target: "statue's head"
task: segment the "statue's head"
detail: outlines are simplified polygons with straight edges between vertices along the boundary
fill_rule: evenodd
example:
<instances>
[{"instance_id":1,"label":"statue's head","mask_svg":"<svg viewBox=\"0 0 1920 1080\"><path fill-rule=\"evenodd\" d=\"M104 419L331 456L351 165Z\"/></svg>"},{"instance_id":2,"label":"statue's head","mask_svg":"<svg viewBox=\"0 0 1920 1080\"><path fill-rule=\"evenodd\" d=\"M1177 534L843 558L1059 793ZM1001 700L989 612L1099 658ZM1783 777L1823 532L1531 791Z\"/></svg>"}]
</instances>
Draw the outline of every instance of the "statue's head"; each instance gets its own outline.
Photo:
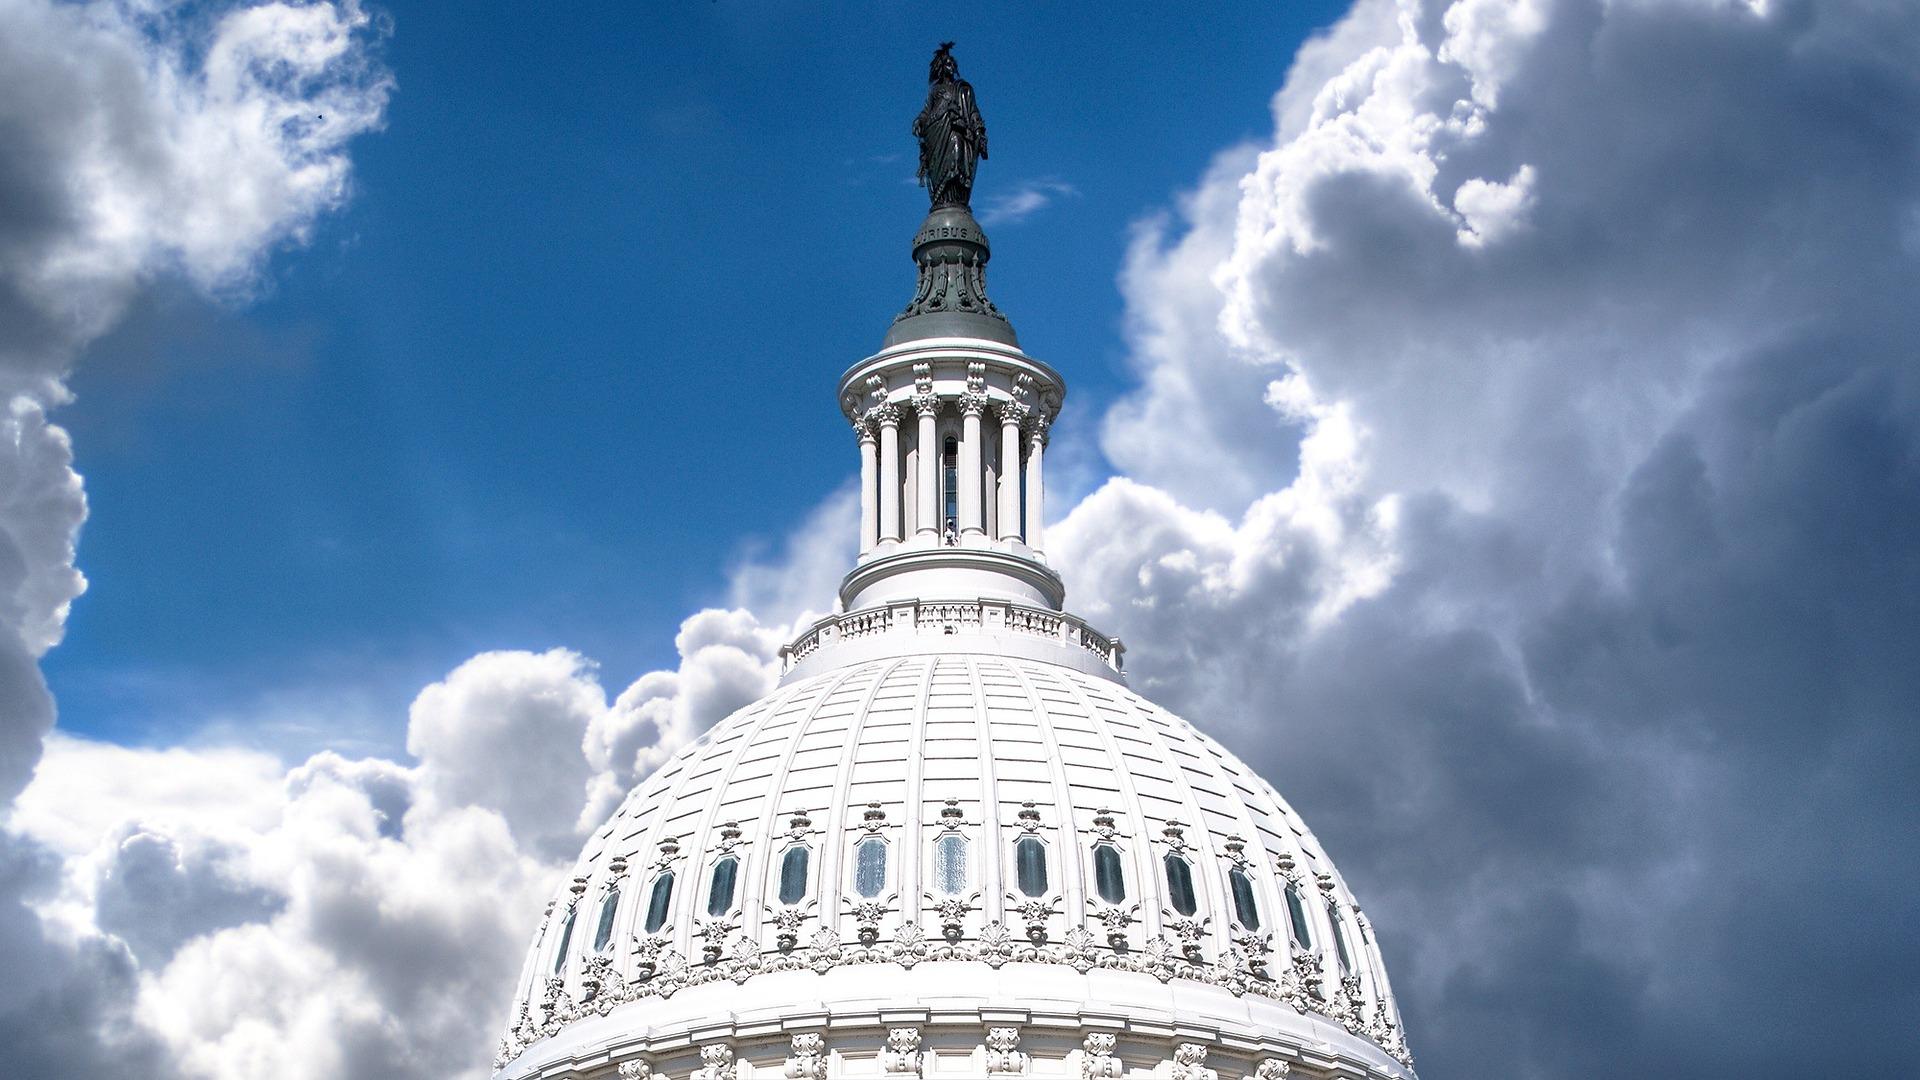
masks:
<instances>
[{"instance_id":1,"label":"statue's head","mask_svg":"<svg viewBox=\"0 0 1920 1080\"><path fill-rule=\"evenodd\" d=\"M950 51L955 43L949 41L941 44L930 62L929 82L955 81L958 77L957 64Z\"/></svg>"}]
</instances>

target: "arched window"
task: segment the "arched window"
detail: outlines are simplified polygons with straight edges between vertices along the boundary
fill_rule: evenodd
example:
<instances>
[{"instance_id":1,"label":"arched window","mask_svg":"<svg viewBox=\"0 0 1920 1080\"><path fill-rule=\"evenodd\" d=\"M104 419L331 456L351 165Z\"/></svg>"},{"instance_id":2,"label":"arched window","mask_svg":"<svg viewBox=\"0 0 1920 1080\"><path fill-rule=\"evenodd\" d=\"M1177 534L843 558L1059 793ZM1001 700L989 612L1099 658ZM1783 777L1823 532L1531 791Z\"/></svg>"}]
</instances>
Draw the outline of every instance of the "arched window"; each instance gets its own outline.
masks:
<instances>
[{"instance_id":1,"label":"arched window","mask_svg":"<svg viewBox=\"0 0 1920 1080\"><path fill-rule=\"evenodd\" d=\"M738 859L733 856L725 856L715 862L712 872L707 907L710 916L722 916L732 909L738 868Z\"/></svg>"},{"instance_id":2,"label":"arched window","mask_svg":"<svg viewBox=\"0 0 1920 1080\"><path fill-rule=\"evenodd\" d=\"M1302 948L1312 948L1312 941L1307 922L1304 906L1296 885L1289 883L1285 891L1285 898L1290 919L1293 941Z\"/></svg>"},{"instance_id":3,"label":"arched window","mask_svg":"<svg viewBox=\"0 0 1920 1080\"><path fill-rule=\"evenodd\" d=\"M1048 889L1048 881L1045 846L1037 837L1025 836L1015 842L1016 885L1020 892L1029 897L1039 897L1045 895Z\"/></svg>"},{"instance_id":4,"label":"arched window","mask_svg":"<svg viewBox=\"0 0 1920 1080\"><path fill-rule=\"evenodd\" d=\"M1259 931L1261 924L1258 907L1251 879L1243 869L1236 867L1228 873L1230 890L1236 921L1248 931Z\"/></svg>"},{"instance_id":5,"label":"arched window","mask_svg":"<svg viewBox=\"0 0 1920 1080\"><path fill-rule=\"evenodd\" d=\"M1330 905L1328 914L1332 925L1334 942L1341 973L1346 974L1352 972L1352 964L1342 920L1338 908Z\"/></svg>"},{"instance_id":6,"label":"arched window","mask_svg":"<svg viewBox=\"0 0 1920 1080\"><path fill-rule=\"evenodd\" d=\"M934 887L938 892L948 895L958 895L965 890L967 883L967 839L958 833L947 833L936 840L934 845L933 874Z\"/></svg>"},{"instance_id":7,"label":"arched window","mask_svg":"<svg viewBox=\"0 0 1920 1080\"><path fill-rule=\"evenodd\" d=\"M945 528L949 531L957 530L958 500L957 440L949 436L944 442L942 460Z\"/></svg>"},{"instance_id":8,"label":"arched window","mask_svg":"<svg viewBox=\"0 0 1920 1080\"><path fill-rule=\"evenodd\" d=\"M854 889L860 896L870 898L878 896L884 888L886 880L887 848L886 841L876 836L871 836L860 841L855 848Z\"/></svg>"},{"instance_id":9,"label":"arched window","mask_svg":"<svg viewBox=\"0 0 1920 1080\"><path fill-rule=\"evenodd\" d=\"M778 899L783 904L792 905L801 901L806 896L810 857L810 849L804 845L795 845L787 850L782 860L779 882Z\"/></svg>"},{"instance_id":10,"label":"arched window","mask_svg":"<svg viewBox=\"0 0 1920 1080\"><path fill-rule=\"evenodd\" d=\"M557 951L554 958L553 971L557 974L564 968L577 915L577 906L570 908L565 919Z\"/></svg>"},{"instance_id":11,"label":"arched window","mask_svg":"<svg viewBox=\"0 0 1920 1080\"><path fill-rule=\"evenodd\" d=\"M1177 913L1183 916L1193 916L1197 911L1197 899L1193 884L1191 868L1187 861L1178 855L1170 852L1163 859L1170 904Z\"/></svg>"},{"instance_id":12,"label":"arched window","mask_svg":"<svg viewBox=\"0 0 1920 1080\"><path fill-rule=\"evenodd\" d=\"M596 952L605 950L611 940L614 921L620 896L618 888L609 891L603 901L596 930L593 947Z\"/></svg>"},{"instance_id":13,"label":"arched window","mask_svg":"<svg viewBox=\"0 0 1920 1080\"><path fill-rule=\"evenodd\" d=\"M1102 843L1095 846L1093 852L1096 891L1103 901L1116 905L1125 899L1126 892L1120 856L1114 845Z\"/></svg>"},{"instance_id":14,"label":"arched window","mask_svg":"<svg viewBox=\"0 0 1920 1080\"><path fill-rule=\"evenodd\" d=\"M666 870L657 877L650 893L648 906L643 926L644 932L650 934L657 933L664 925L668 917L674 882L674 873Z\"/></svg>"}]
</instances>

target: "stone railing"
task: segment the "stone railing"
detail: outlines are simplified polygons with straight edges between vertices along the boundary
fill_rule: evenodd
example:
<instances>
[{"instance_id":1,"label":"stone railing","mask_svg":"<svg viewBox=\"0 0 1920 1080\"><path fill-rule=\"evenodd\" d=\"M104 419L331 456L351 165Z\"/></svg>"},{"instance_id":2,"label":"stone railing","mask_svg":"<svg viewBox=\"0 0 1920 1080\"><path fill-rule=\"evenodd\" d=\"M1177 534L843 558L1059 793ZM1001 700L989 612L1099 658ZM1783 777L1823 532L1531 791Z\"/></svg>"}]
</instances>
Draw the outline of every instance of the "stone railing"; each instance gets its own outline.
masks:
<instances>
[{"instance_id":1,"label":"stone railing","mask_svg":"<svg viewBox=\"0 0 1920 1080\"><path fill-rule=\"evenodd\" d=\"M885 634L964 635L1005 633L1038 637L1086 650L1115 672L1124 672L1124 647L1118 639L1108 637L1071 614L1004 601L980 600L972 601L907 601L830 616L818 621L781 650L783 674L822 648L841 642Z\"/></svg>"}]
</instances>

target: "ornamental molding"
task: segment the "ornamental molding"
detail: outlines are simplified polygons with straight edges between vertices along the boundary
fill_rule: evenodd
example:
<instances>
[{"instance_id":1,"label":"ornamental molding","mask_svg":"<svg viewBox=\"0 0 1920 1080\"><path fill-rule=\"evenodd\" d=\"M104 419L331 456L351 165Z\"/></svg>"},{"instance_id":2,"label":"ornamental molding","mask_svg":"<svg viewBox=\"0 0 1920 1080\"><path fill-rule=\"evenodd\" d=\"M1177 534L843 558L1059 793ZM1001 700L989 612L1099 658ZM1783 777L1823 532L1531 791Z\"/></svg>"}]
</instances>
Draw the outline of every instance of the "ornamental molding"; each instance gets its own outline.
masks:
<instances>
[{"instance_id":1,"label":"ornamental molding","mask_svg":"<svg viewBox=\"0 0 1920 1080\"><path fill-rule=\"evenodd\" d=\"M941 936L951 943L959 941L964 935L967 916L975 907L982 894L976 891L966 896L937 896L930 892L923 894L940 926Z\"/></svg>"},{"instance_id":2,"label":"ornamental molding","mask_svg":"<svg viewBox=\"0 0 1920 1080\"><path fill-rule=\"evenodd\" d=\"M1018 1045L1020 1036L1018 1027L1003 1026L989 1028L985 1041L986 1051L986 1070L989 1075L1025 1075L1031 1062L1031 1055L1018 1051Z\"/></svg>"},{"instance_id":3,"label":"ornamental molding","mask_svg":"<svg viewBox=\"0 0 1920 1080\"><path fill-rule=\"evenodd\" d=\"M881 803L877 801L869 801L863 809L861 821L856 824L856 828L873 836L880 836L892 825L886 819L886 814Z\"/></svg>"},{"instance_id":4,"label":"ornamental molding","mask_svg":"<svg viewBox=\"0 0 1920 1080\"><path fill-rule=\"evenodd\" d=\"M791 1051L785 1063L784 1074L789 1080L826 1080L828 1069L828 1056L823 1035L817 1031L792 1034L791 1041Z\"/></svg>"},{"instance_id":5,"label":"ornamental molding","mask_svg":"<svg viewBox=\"0 0 1920 1080\"><path fill-rule=\"evenodd\" d=\"M1011 962L1062 964L1082 973L1101 970L1148 974L1165 984L1177 978L1218 987L1238 996L1254 996L1279 1001L1301 1013L1315 1013L1372 1042L1410 1069L1413 1065L1403 1035L1381 1001L1365 1007L1357 980L1328 999L1319 991L1319 957L1301 950L1277 981L1265 973L1264 942L1245 934L1222 960L1191 959L1178 943L1160 935L1138 949L1102 948L1104 935L1085 925L1073 927L1054 945L1028 935L1024 938L1000 921L989 921L973 942L932 936L914 921L901 924L890 941L843 942L834 928L821 926L804 945L766 954L748 934L737 934L719 956L707 962L691 962L659 938L636 939L636 955L642 961L624 982L605 978L591 1000L576 1000L560 975L546 981L537 1015L523 1003L501 1047L502 1063L578 1019L606 1014L622 1003L651 998L667 998L684 989L724 982L743 984L757 974L810 970L821 974L845 966L886 963L909 968L929 961L978 961L997 969Z\"/></svg>"},{"instance_id":6,"label":"ornamental molding","mask_svg":"<svg viewBox=\"0 0 1920 1080\"><path fill-rule=\"evenodd\" d=\"M738 822L730 820L722 823L718 831L718 837L713 845L709 846L708 853L717 859L732 854L739 848L752 842L744 838L743 831Z\"/></svg>"},{"instance_id":7,"label":"ornamental molding","mask_svg":"<svg viewBox=\"0 0 1920 1080\"><path fill-rule=\"evenodd\" d=\"M625 855L615 855L610 861L608 866L609 874L602 887L602 896L617 892L628 875L628 864Z\"/></svg>"},{"instance_id":8,"label":"ornamental molding","mask_svg":"<svg viewBox=\"0 0 1920 1080\"><path fill-rule=\"evenodd\" d=\"M1043 447L1049 444L1049 430L1054 414L1043 409L1036 409L1030 415L1028 421L1028 436L1030 443Z\"/></svg>"},{"instance_id":9,"label":"ornamental molding","mask_svg":"<svg viewBox=\"0 0 1920 1080\"><path fill-rule=\"evenodd\" d=\"M1185 823L1175 819L1169 819L1163 827L1161 838L1157 841L1170 852L1186 858L1194 846L1185 838Z\"/></svg>"},{"instance_id":10,"label":"ornamental molding","mask_svg":"<svg viewBox=\"0 0 1920 1080\"><path fill-rule=\"evenodd\" d=\"M801 809L793 811L790 815L786 834L792 843L799 843L804 842L817 831L812 828L812 820L807 810Z\"/></svg>"},{"instance_id":11,"label":"ornamental molding","mask_svg":"<svg viewBox=\"0 0 1920 1080\"><path fill-rule=\"evenodd\" d=\"M1122 1071L1122 1064L1113 1052L1117 1044L1117 1036L1111 1032L1093 1032L1084 1037L1082 1046L1081 1075L1084 1080L1108 1080L1119 1077Z\"/></svg>"},{"instance_id":12,"label":"ornamental molding","mask_svg":"<svg viewBox=\"0 0 1920 1080\"><path fill-rule=\"evenodd\" d=\"M735 1080L738 1070L734 1050L729 1046L722 1044L713 1044L700 1047L702 1066L691 1074L690 1080Z\"/></svg>"},{"instance_id":13,"label":"ornamental molding","mask_svg":"<svg viewBox=\"0 0 1920 1080\"><path fill-rule=\"evenodd\" d=\"M1016 814L1016 826L1026 833L1031 834L1037 834L1045 827L1042 823L1042 817L1034 801L1029 800L1023 802L1020 809Z\"/></svg>"},{"instance_id":14,"label":"ornamental molding","mask_svg":"<svg viewBox=\"0 0 1920 1080\"><path fill-rule=\"evenodd\" d=\"M882 1073L889 1075L902 1075L919 1076L921 1071L921 1033L918 1027L890 1027L888 1033L885 1047L881 1056Z\"/></svg>"},{"instance_id":15,"label":"ornamental molding","mask_svg":"<svg viewBox=\"0 0 1920 1080\"><path fill-rule=\"evenodd\" d=\"M1182 1042L1175 1047L1170 1075L1173 1080L1217 1080L1217 1071L1205 1066L1208 1053L1208 1047L1202 1043Z\"/></svg>"}]
</instances>

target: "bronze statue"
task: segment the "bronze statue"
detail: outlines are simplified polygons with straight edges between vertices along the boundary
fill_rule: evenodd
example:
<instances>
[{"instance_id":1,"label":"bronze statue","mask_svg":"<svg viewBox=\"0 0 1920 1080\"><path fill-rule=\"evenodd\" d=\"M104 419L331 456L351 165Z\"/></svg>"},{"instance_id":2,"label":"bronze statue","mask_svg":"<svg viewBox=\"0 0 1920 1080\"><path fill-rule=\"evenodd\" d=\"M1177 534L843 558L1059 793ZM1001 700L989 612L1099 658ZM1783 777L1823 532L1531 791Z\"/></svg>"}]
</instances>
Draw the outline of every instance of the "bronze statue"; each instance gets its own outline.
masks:
<instances>
[{"instance_id":1,"label":"bronze statue","mask_svg":"<svg viewBox=\"0 0 1920 1080\"><path fill-rule=\"evenodd\" d=\"M929 193L932 207L954 206L968 207L978 160L988 158L986 130L971 85L959 76L951 50L953 42L943 42L931 60L927 102L913 124L913 132L919 141L920 153L918 177Z\"/></svg>"}]
</instances>

